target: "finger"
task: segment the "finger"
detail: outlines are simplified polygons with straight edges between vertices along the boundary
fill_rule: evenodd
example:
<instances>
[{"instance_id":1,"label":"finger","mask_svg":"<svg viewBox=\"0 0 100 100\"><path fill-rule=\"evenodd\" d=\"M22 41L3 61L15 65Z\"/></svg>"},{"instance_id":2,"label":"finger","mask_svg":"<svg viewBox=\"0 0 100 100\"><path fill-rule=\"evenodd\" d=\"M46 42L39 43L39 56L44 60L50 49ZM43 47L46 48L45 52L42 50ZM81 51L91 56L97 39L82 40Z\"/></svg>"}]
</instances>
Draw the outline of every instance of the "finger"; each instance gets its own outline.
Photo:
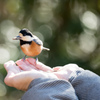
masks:
<instances>
[{"instance_id":1,"label":"finger","mask_svg":"<svg viewBox=\"0 0 100 100\"><path fill-rule=\"evenodd\" d=\"M31 58L27 58L27 61L31 64L33 65L40 70L45 71L53 71L52 68L49 67L40 62L38 62L36 63L35 59Z\"/></svg>"},{"instance_id":2,"label":"finger","mask_svg":"<svg viewBox=\"0 0 100 100\"><path fill-rule=\"evenodd\" d=\"M17 67L14 61L9 61L5 63L4 66L4 67L8 73L9 71L15 73L16 73L20 72L20 68L19 70L18 65Z\"/></svg>"},{"instance_id":3,"label":"finger","mask_svg":"<svg viewBox=\"0 0 100 100\"><path fill-rule=\"evenodd\" d=\"M36 65L37 68L43 71L47 71L45 72L49 71L53 71L53 69L47 66L40 62L39 61Z\"/></svg>"},{"instance_id":4,"label":"finger","mask_svg":"<svg viewBox=\"0 0 100 100\"><path fill-rule=\"evenodd\" d=\"M54 72L55 70L55 72L60 70L62 67L60 66L56 66L58 67L54 67L53 70Z\"/></svg>"},{"instance_id":5,"label":"finger","mask_svg":"<svg viewBox=\"0 0 100 100\"><path fill-rule=\"evenodd\" d=\"M34 68L30 67L31 66L28 62L27 63L25 59L25 61L21 60L17 60L19 61L16 61L16 63L22 70L29 71L33 69Z\"/></svg>"},{"instance_id":6,"label":"finger","mask_svg":"<svg viewBox=\"0 0 100 100\"><path fill-rule=\"evenodd\" d=\"M31 64L34 66L36 66L36 60L32 58L27 58L26 60Z\"/></svg>"},{"instance_id":7,"label":"finger","mask_svg":"<svg viewBox=\"0 0 100 100\"><path fill-rule=\"evenodd\" d=\"M33 65L29 63L27 59L26 59L25 63L30 67L33 69L37 69L36 70L38 69Z\"/></svg>"}]
</instances>

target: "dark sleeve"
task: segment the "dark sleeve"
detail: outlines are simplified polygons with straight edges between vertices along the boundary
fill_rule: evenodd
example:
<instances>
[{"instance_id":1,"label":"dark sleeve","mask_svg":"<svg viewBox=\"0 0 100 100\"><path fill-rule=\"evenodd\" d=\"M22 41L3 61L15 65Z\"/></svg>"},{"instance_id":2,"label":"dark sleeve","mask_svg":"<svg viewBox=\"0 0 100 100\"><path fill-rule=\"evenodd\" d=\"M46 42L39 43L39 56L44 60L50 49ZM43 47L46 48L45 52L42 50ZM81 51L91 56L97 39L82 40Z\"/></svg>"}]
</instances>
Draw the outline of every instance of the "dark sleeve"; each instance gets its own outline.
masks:
<instances>
[{"instance_id":1,"label":"dark sleeve","mask_svg":"<svg viewBox=\"0 0 100 100\"><path fill-rule=\"evenodd\" d=\"M64 80L50 79L46 79L38 78L40 79L36 79L32 81L30 85L28 90L26 91L21 100L78 100L77 95L76 97L75 91L71 84L70 83L70 82Z\"/></svg>"},{"instance_id":2,"label":"dark sleeve","mask_svg":"<svg viewBox=\"0 0 100 100\"><path fill-rule=\"evenodd\" d=\"M81 73L79 72L77 72L77 75L72 75L72 76L69 81L70 81L76 92L77 97L78 95L79 100L100 100L100 77L94 73L90 71L86 70L82 71Z\"/></svg>"}]
</instances>

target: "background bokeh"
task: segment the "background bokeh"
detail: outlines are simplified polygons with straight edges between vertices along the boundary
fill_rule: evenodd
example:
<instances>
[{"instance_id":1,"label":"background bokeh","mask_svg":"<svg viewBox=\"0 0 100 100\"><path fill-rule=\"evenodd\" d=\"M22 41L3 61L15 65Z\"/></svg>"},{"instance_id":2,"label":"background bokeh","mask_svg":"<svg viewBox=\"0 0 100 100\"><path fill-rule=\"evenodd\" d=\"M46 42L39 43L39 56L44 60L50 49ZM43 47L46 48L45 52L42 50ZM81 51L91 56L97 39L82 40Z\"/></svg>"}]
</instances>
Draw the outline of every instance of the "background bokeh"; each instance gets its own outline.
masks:
<instances>
[{"instance_id":1,"label":"background bokeh","mask_svg":"<svg viewBox=\"0 0 100 100\"><path fill-rule=\"evenodd\" d=\"M4 63L10 60L14 60L15 61L22 58L24 55L21 50L19 45L19 41L15 41L11 39L16 36L17 36L20 29L27 28L34 34L40 38L44 43L44 46L50 48L50 52L44 51L39 55L39 61L40 61L47 65L52 67L60 65L61 66L70 63L75 63L85 69L88 69L100 75L100 0L0 0L0 100L19 100L20 98L23 94L23 92L18 90L14 88L9 87L4 84L4 77L6 76L6 72L3 66Z\"/></svg>"}]
</instances>

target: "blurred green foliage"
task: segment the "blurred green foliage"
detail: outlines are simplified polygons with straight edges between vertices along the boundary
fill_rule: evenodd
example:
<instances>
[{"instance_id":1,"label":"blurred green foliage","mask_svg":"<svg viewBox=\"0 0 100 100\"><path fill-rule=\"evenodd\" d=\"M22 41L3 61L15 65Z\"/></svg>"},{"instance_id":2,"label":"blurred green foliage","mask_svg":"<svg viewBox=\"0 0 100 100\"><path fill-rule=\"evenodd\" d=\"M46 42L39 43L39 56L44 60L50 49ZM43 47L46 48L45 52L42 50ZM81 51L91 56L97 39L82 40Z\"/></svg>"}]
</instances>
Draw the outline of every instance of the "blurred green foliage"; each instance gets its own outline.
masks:
<instances>
[{"instance_id":1,"label":"blurred green foliage","mask_svg":"<svg viewBox=\"0 0 100 100\"><path fill-rule=\"evenodd\" d=\"M6 61L13 60L15 61L22 58L24 55L21 50L18 41L13 41L12 38L17 35L21 28L27 28L40 38L44 43L44 46L50 48L50 52L43 51L39 56L39 60L47 65L52 67L56 66L63 65L70 63L75 63L84 68L84 69L88 69L91 70L99 75L100 75L100 22L100 0L0 0L0 100L19 100L23 93L23 92L10 87L6 86L3 81L5 76L6 76L6 72L4 68L3 69L3 65Z\"/></svg>"}]
</instances>

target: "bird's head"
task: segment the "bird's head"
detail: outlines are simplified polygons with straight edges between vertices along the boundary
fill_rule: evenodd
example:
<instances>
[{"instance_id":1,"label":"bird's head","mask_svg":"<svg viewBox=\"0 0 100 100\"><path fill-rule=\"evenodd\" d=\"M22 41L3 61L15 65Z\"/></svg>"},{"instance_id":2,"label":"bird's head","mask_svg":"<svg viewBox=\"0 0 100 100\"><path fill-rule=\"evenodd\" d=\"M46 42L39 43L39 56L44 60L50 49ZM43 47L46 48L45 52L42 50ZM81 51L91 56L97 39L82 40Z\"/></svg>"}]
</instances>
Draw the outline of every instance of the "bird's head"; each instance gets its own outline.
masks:
<instances>
[{"instance_id":1,"label":"bird's head","mask_svg":"<svg viewBox=\"0 0 100 100\"><path fill-rule=\"evenodd\" d=\"M32 34L28 29L24 28L25 29L20 30L19 35L13 38L13 40L19 40L28 41L32 41L33 39L33 35Z\"/></svg>"}]
</instances>

